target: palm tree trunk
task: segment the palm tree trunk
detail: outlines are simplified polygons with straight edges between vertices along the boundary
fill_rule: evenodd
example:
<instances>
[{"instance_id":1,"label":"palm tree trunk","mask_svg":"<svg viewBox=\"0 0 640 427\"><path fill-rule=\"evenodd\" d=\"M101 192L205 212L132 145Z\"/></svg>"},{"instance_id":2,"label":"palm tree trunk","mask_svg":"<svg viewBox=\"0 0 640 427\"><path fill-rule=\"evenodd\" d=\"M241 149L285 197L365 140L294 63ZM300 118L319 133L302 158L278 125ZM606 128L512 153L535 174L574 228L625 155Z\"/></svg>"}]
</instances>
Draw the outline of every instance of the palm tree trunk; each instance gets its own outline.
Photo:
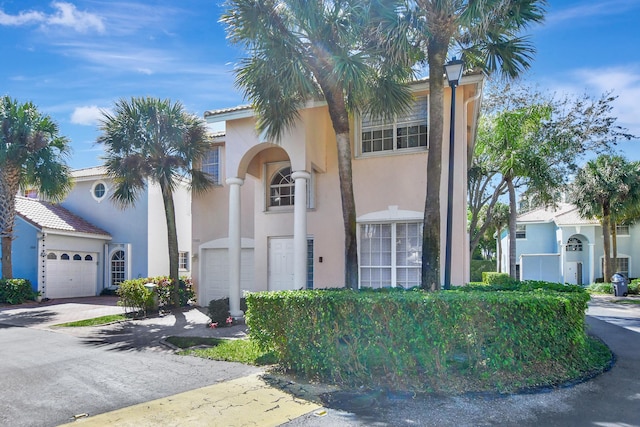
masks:
<instances>
[{"instance_id":1,"label":"palm tree trunk","mask_svg":"<svg viewBox=\"0 0 640 427\"><path fill-rule=\"evenodd\" d=\"M427 167L427 183L423 227L422 258L422 279L421 288L426 289L437 290L441 289L440 260L440 242L441 230L440 207L442 163L442 151L444 122L444 65L448 48L449 36L444 34L439 34L430 39L427 50L429 70L429 141Z\"/></svg>"},{"instance_id":2,"label":"palm tree trunk","mask_svg":"<svg viewBox=\"0 0 640 427\"><path fill-rule=\"evenodd\" d=\"M167 229L169 260L169 276L172 282L174 290L172 297L175 308L180 307L179 288L179 255L175 214L175 208L171 186L163 181L160 181L160 185L163 199Z\"/></svg>"},{"instance_id":3,"label":"palm tree trunk","mask_svg":"<svg viewBox=\"0 0 640 427\"><path fill-rule=\"evenodd\" d=\"M345 287L349 289L358 289L359 284L358 275L359 268L357 255L356 212L352 175L352 160L351 145L349 133L349 118L344 101L342 90L324 79L319 79L324 93L332 123L336 136L338 159L339 182L341 196L345 243Z\"/></svg>"},{"instance_id":4,"label":"palm tree trunk","mask_svg":"<svg viewBox=\"0 0 640 427\"><path fill-rule=\"evenodd\" d=\"M509 216L509 273L512 278L517 280L516 271L516 236L517 214L517 206L515 190L512 178L510 177L505 178L508 187L510 211Z\"/></svg>"},{"instance_id":5,"label":"palm tree trunk","mask_svg":"<svg viewBox=\"0 0 640 427\"><path fill-rule=\"evenodd\" d=\"M603 282L609 282L612 275L611 267L612 268L611 262L610 241L610 206L605 203L602 207L603 216L602 219L603 236L604 256L604 261Z\"/></svg>"},{"instance_id":6,"label":"palm tree trunk","mask_svg":"<svg viewBox=\"0 0 640 427\"><path fill-rule=\"evenodd\" d=\"M0 231L2 255L1 260L2 264L1 277L5 279L13 279L12 264L12 245L16 211L15 212L16 195L19 189L20 170L10 165L4 165L0 170Z\"/></svg>"}]
</instances>

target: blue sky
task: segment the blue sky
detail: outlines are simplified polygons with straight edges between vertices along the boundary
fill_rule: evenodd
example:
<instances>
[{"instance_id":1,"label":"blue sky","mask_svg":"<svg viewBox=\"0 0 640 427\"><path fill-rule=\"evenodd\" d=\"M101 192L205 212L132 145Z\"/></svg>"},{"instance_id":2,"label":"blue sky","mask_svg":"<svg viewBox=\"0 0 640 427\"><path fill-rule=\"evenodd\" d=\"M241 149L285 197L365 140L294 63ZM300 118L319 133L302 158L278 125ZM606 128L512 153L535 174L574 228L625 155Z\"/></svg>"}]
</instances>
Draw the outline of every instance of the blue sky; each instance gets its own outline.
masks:
<instances>
[{"instance_id":1,"label":"blue sky","mask_svg":"<svg viewBox=\"0 0 640 427\"><path fill-rule=\"evenodd\" d=\"M223 27L218 23L222 10L219 1L191 0L176 1L160 0L150 2L95 0L70 0L49 2L0 0L0 48L2 52L0 70L0 95L8 95L21 101L33 101L41 111L53 117L60 124L61 133L71 140L73 153L69 163L73 169L100 165L101 148L93 143L98 135L97 122L101 109L109 109L117 99L135 96L149 96L181 101L188 111L201 116L207 110L229 107L244 103L241 93L234 87L233 64L242 53L228 45ZM611 90L617 97L614 113L621 124L640 136L640 32L637 19L640 15L640 0L549 0L547 22L530 30L537 52L534 63L525 80L539 83L541 88L552 92L581 94L586 92L595 96ZM621 151L633 160L640 160L640 141L620 144Z\"/></svg>"}]
</instances>

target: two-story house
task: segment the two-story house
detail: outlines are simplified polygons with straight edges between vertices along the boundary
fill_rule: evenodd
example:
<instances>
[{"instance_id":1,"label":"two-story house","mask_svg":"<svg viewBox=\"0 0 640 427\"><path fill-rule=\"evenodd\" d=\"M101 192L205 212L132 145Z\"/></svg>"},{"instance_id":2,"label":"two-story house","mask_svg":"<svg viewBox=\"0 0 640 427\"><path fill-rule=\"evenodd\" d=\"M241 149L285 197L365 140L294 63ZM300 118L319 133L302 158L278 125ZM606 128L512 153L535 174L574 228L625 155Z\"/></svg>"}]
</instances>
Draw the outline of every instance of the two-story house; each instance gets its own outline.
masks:
<instances>
[{"instance_id":1,"label":"two-story house","mask_svg":"<svg viewBox=\"0 0 640 427\"><path fill-rule=\"evenodd\" d=\"M280 141L272 141L256 132L256 117L253 110L246 106L205 112L205 120L210 123L225 123L225 132L215 137L215 144L201 168L215 175L219 185L208 193L193 197L193 272L200 305L205 305L212 299L238 295L242 291L340 287L344 286L344 233L338 173L336 138L325 102L311 100L300 111L299 119ZM356 207L360 287L407 287L420 286L422 227L426 193L428 142L428 81L424 80L413 84L415 99L412 108L403 116L391 121L377 120L364 116L353 117L351 129L353 184ZM453 193L452 284L468 283L469 265L468 236L466 229L466 191L468 157L474 143L483 79L479 74L463 76L457 90L455 133L455 177ZM441 191L441 261L443 265L446 232L448 143L450 116L445 114ZM445 112L450 112L451 91L445 89Z\"/></svg>"}]
</instances>

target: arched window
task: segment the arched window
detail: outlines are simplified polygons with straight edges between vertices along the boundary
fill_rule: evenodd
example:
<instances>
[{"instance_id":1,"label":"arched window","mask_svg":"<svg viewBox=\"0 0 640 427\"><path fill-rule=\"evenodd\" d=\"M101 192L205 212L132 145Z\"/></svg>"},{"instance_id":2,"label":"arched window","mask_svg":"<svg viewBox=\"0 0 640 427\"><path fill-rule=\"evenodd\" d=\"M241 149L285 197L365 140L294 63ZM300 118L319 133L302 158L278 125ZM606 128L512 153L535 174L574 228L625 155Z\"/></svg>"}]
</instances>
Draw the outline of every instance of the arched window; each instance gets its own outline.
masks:
<instances>
[{"instance_id":1,"label":"arched window","mask_svg":"<svg viewBox=\"0 0 640 427\"><path fill-rule=\"evenodd\" d=\"M117 285L125 280L125 252L122 250L118 250L113 253L111 257L111 279L112 285Z\"/></svg>"},{"instance_id":2,"label":"arched window","mask_svg":"<svg viewBox=\"0 0 640 427\"><path fill-rule=\"evenodd\" d=\"M69 260L70 258L68 254L64 253L63 253L60 258L62 260Z\"/></svg>"},{"instance_id":3,"label":"arched window","mask_svg":"<svg viewBox=\"0 0 640 427\"><path fill-rule=\"evenodd\" d=\"M275 173L270 182L270 191L269 206L292 206L294 203L294 182L291 176L291 167L288 166L281 169Z\"/></svg>"},{"instance_id":4,"label":"arched window","mask_svg":"<svg viewBox=\"0 0 640 427\"><path fill-rule=\"evenodd\" d=\"M73 260L76 261L80 261L82 260L82 256L78 254L76 254L73 256Z\"/></svg>"},{"instance_id":5,"label":"arched window","mask_svg":"<svg viewBox=\"0 0 640 427\"><path fill-rule=\"evenodd\" d=\"M86 261L92 261L93 259L94 258L90 255L86 255L84 259Z\"/></svg>"},{"instance_id":6,"label":"arched window","mask_svg":"<svg viewBox=\"0 0 640 427\"><path fill-rule=\"evenodd\" d=\"M58 259L57 258L56 254L52 252L51 252L47 255L47 259L54 260Z\"/></svg>"},{"instance_id":7,"label":"arched window","mask_svg":"<svg viewBox=\"0 0 640 427\"><path fill-rule=\"evenodd\" d=\"M567 240L566 251L569 252L578 251L582 251L583 249L583 245L581 240L575 237L572 237Z\"/></svg>"}]
</instances>

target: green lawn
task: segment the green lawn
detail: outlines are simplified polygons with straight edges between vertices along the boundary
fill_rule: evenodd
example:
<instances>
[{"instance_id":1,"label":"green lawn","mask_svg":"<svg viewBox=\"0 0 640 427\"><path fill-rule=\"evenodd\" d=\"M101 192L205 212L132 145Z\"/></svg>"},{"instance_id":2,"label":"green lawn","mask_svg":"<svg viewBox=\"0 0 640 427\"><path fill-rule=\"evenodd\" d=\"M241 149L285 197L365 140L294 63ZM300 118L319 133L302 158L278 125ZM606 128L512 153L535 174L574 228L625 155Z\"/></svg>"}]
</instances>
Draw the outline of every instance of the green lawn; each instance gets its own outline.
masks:
<instances>
[{"instance_id":1,"label":"green lawn","mask_svg":"<svg viewBox=\"0 0 640 427\"><path fill-rule=\"evenodd\" d=\"M86 319L77 321L54 325L54 326L59 327L76 327L97 326L126 320L129 318L123 314L115 314L113 315L108 315L90 319Z\"/></svg>"},{"instance_id":2,"label":"green lawn","mask_svg":"<svg viewBox=\"0 0 640 427\"><path fill-rule=\"evenodd\" d=\"M231 339L188 337L177 337L173 336L166 339L166 341L180 348L184 349L179 352L180 355L188 355L216 360L236 362L258 366L272 364L276 362L273 353L261 351L254 342L248 339ZM189 348L195 346L207 346L204 348Z\"/></svg>"}]
</instances>

